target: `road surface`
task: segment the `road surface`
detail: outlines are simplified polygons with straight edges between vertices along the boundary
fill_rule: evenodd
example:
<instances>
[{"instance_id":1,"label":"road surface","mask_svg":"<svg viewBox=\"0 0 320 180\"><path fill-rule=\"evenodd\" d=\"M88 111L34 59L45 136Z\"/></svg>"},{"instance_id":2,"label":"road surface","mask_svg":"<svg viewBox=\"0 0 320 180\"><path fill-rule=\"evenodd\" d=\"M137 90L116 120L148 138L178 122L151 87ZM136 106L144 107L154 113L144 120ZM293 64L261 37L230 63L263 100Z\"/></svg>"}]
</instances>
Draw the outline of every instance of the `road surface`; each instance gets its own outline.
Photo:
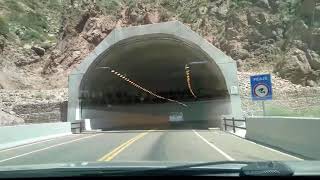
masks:
<instances>
[{"instance_id":1,"label":"road surface","mask_svg":"<svg viewBox=\"0 0 320 180\"><path fill-rule=\"evenodd\" d=\"M303 160L293 156L252 142L222 131L216 130L215 131L209 130L130 130L128 131L108 131L96 133L76 134L61 137L38 142L0 151L0 166L8 165L44 164L51 163L105 161L166 161L193 162L239 160L251 161L272 160Z\"/></svg>"}]
</instances>

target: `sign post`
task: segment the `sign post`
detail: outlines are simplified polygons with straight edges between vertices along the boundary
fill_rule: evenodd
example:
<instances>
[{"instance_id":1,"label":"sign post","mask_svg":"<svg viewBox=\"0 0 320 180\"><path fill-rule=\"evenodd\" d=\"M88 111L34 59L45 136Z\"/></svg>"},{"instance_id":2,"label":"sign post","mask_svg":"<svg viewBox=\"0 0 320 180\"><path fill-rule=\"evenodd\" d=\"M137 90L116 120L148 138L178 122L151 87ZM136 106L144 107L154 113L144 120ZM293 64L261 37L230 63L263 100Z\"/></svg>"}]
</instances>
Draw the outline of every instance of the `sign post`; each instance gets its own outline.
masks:
<instances>
[{"instance_id":1,"label":"sign post","mask_svg":"<svg viewBox=\"0 0 320 180\"><path fill-rule=\"evenodd\" d=\"M269 74L261 74L263 75L258 75L250 76L251 90L252 101L262 101L263 114L264 116L266 115L265 110L265 105L264 101L268 100L272 100L272 90L271 75Z\"/></svg>"},{"instance_id":2,"label":"sign post","mask_svg":"<svg viewBox=\"0 0 320 180\"><path fill-rule=\"evenodd\" d=\"M262 101L263 115L264 116L266 116L265 109L265 103L264 102L266 101Z\"/></svg>"}]
</instances>

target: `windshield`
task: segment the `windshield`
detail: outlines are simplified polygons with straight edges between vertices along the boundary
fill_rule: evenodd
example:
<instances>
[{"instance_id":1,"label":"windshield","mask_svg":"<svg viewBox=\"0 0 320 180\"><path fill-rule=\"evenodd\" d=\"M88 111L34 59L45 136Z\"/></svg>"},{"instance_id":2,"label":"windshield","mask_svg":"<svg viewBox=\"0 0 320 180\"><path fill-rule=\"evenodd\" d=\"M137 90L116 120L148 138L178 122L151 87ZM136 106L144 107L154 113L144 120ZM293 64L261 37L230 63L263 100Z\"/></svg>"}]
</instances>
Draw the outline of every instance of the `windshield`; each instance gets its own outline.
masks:
<instances>
[{"instance_id":1,"label":"windshield","mask_svg":"<svg viewBox=\"0 0 320 180\"><path fill-rule=\"evenodd\" d=\"M0 167L28 165L39 167L64 163L99 163L106 164L114 162L134 163L138 166L155 166L159 163L180 163L179 165L194 163L236 161L293 161L316 160L320 158L319 136L320 114L320 0L128 0L0 0Z\"/></svg>"}]
</instances>

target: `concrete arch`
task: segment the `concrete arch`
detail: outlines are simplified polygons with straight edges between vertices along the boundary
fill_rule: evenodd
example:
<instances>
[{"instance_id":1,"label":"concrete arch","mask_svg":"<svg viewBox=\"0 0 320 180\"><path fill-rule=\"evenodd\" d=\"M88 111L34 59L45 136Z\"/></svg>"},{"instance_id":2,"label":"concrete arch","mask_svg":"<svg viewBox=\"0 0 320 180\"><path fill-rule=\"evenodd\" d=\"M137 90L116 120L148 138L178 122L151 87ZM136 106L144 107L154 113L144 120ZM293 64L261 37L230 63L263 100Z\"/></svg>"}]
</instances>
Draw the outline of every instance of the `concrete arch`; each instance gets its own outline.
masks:
<instances>
[{"instance_id":1,"label":"concrete arch","mask_svg":"<svg viewBox=\"0 0 320 180\"><path fill-rule=\"evenodd\" d=\"M224 115L242 116L240 98L238 90L238 84L236 67L236 63L228 56L198 35L188 27L177 21L124 28L114 29L79 66L75 68L69 76L69 90L68 113L68 121L74 121L91 117L86 117L81 112L80 101L81 91L87 90L85 87L102 89L101 83L91 83L98 79L102 75L97 71L97 67L101 67L111 65L116 66L124 71L127 70L120 60L129 57L135 57L140 49L146 49L153 46L155 50L158 47L162 49L167 47L166 56L162 53L151 52L147 50L148 53L139 53L139 59L145 58L146 62L141 60L140 65L146 63L148 59L152 59L173 57L177 61L176 66L180 63L189 63L182 60L190 58L204 59L210 62L208 66L208 72L216 87L220 87L227 92L228 106L231 109ZM169 52L172 48L183 53L177 53ZM214 107L204 105L209 109ZM103 82L105 78L97 80ZM188 102L192 104L196 102ZM151 85L156 87L156 84ZM139 62L137 59L135 62ZM159 85L157 88L161 88ZM106 82L111 82L111 80Z\"/></svg>"}]
</instances>

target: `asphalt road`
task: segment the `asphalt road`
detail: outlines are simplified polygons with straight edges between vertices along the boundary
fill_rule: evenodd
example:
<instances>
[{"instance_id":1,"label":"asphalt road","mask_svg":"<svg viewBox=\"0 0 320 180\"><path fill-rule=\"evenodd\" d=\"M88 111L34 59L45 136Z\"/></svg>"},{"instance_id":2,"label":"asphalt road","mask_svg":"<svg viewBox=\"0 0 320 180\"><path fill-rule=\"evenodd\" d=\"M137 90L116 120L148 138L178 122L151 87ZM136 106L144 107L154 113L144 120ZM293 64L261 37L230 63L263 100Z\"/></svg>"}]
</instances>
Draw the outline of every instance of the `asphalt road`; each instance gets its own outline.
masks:
<instances>
[{"instance_id":1,"label":"asphalt road","mask_svg":"<svg viewBox=\"0 0 320 180\"><path fill-rule=\"evenodd\" d=\"M254 161L269 160L303 160L293 156L243 139L222 131L196 130L130 130L128 131L108 131L96 133L76 134L61 137L4 150L0 150L0 166L7 165L44 164L52 163L102 161L128 161L132 162L137 161L172 161L187 162L194 161L198 162L236 160Z\"/></svg>"}]
</instances>

